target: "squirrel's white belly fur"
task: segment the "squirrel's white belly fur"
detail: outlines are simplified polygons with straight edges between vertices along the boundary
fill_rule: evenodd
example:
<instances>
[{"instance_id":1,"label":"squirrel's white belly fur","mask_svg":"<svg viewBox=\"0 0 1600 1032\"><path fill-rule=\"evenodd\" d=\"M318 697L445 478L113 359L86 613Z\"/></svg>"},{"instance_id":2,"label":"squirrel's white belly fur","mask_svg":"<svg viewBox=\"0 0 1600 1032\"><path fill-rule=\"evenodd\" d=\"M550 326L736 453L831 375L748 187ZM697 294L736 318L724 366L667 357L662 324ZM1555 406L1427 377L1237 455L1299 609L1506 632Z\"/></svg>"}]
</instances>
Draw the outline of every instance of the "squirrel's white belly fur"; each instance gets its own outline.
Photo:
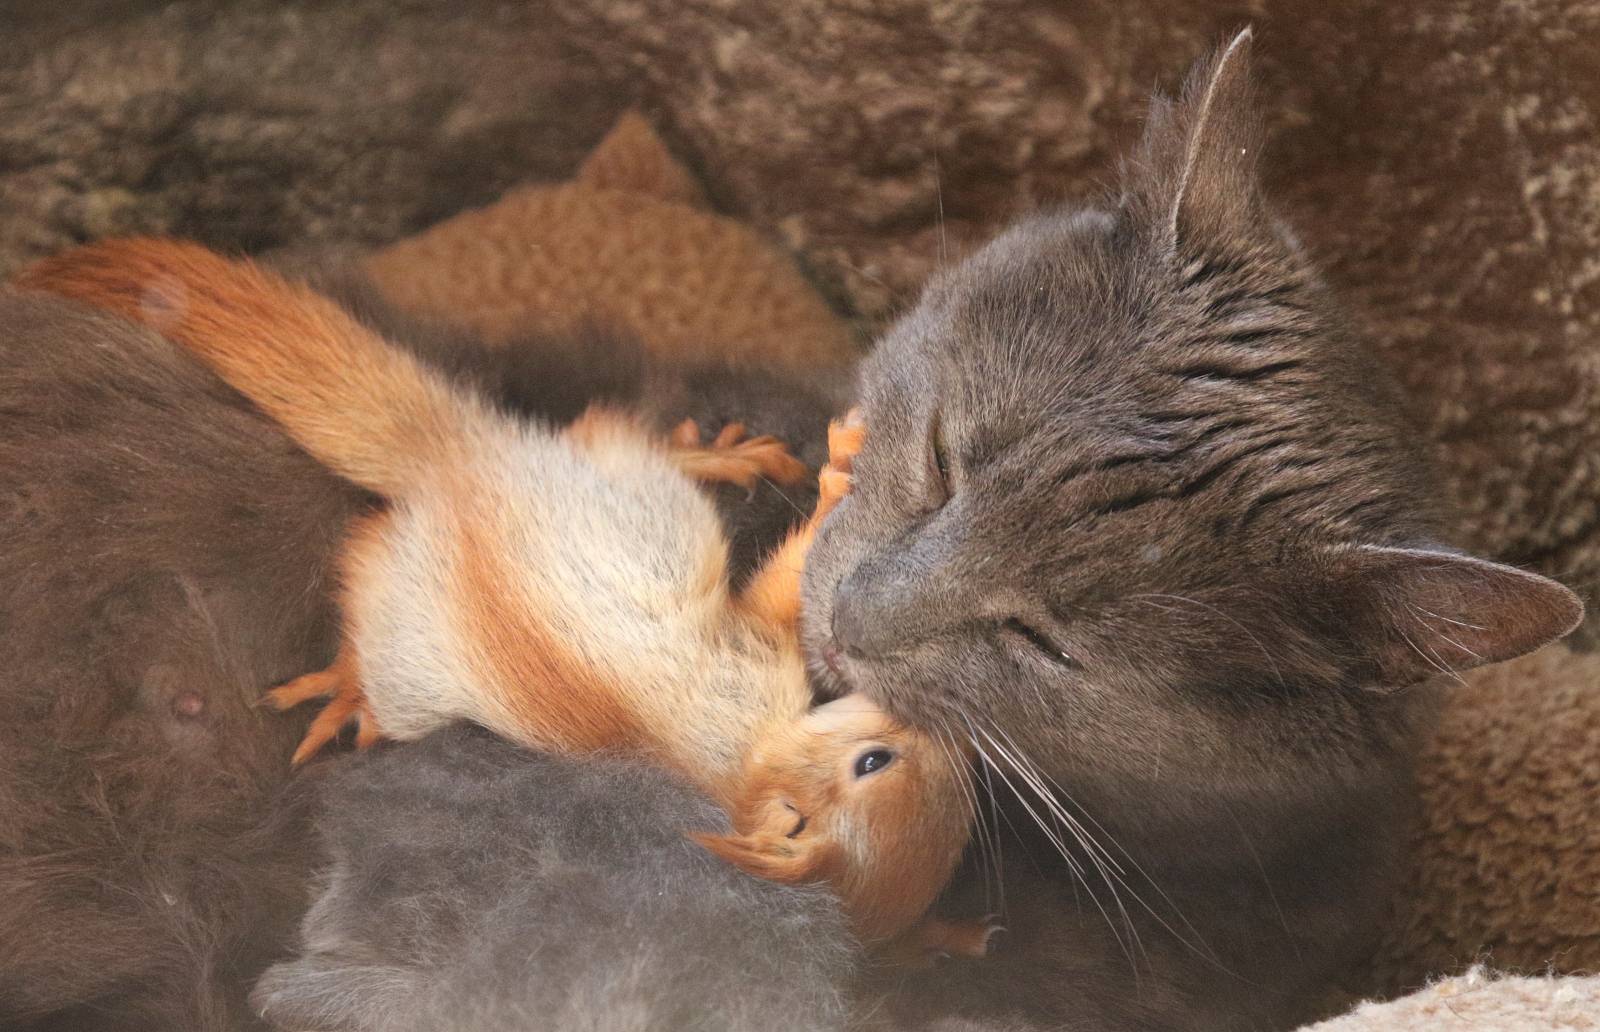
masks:
<instances>
[{"instance_id":1,"label":"squirrel's white belly fur","mask_svg":"<svg viewBox=\"0 0 1600 1032\"><path fill-rule=\"evenodd\" d=\"M496 708L518 684L484 685L481 632L473 608L458 601L477 592L461 578L472 563L487 563L500 573L496 597L479 603L496 607L496 620L522 629L526 641L554 638L584 666L627 693L626 708L665 739L661 744L681 766L709 771L733 770L755 726L774 713L798 711L808 698L802 663L793 645L764 639L745 622L729 619L725 537L713 507L660 450L637 438L620 436L579 444L545 429L506 423L478 442L464 466L433 471L425 488L392 504L379 535L349 554L349 625L372 715L386 736L413 739L454 720L467 719L525 741L514 713ZM671 729L691 727L698 733L672 736Z\"/></svg>"}]
</instances>

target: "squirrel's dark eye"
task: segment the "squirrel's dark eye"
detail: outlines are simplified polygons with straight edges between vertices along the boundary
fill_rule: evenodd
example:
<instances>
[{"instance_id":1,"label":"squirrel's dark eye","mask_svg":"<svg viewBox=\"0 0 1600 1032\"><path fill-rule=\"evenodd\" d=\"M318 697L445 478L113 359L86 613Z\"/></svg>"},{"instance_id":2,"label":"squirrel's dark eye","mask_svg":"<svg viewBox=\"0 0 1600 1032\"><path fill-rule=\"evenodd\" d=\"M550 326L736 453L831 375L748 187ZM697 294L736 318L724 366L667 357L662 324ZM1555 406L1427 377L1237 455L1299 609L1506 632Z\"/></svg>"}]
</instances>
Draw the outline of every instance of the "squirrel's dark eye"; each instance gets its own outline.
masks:
<instances>
[{"instance_id":1,"label":"squirrel's dark eye","mask_svg":"<svg viewBox=\"0 0 1600 1032\"><path fill-rule=\"evenodd\" d=\"M886 749L873 749L863 754L857 758L854 768L854 776L859 779L880 771L891 765L894 759L894 753Z\"/></svg>"},{"instance_id":2,"label":"squirrel's dark eye","mask_svg":"<svg viewBox=\"0 0 1600 1032\"><path fill-rule=\"evenodd\" d=\"M1078 669L1079 663L1042 633L1015 617L1005 621L1002 626L1004 632L1024 641L1041 655L1056 664L1071 669Z\"/></svg>"}]
</instances>

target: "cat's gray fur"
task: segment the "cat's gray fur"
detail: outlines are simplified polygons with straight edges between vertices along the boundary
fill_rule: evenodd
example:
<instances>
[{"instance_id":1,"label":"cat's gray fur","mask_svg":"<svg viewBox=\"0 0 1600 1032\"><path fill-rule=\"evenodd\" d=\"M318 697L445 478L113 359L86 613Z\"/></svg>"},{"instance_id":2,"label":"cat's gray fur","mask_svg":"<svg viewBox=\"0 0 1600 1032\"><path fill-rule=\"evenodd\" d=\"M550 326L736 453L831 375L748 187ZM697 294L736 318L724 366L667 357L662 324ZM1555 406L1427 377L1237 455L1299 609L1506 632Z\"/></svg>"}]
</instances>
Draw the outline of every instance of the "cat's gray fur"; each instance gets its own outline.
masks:
<instances>
[{"instance_id":1,"label":"cat's gray fur","mask_svg":"<svg viewBox=\"0 0 1600 1032\"><path fill-rule=\"evenodd\" d=\"M951 1012L1093 1030L1274 1028L1302 1019L1340 968L1369 945L1405 834L1412 750L1437 698L1436 676L1523 653L1569 631L1582 614L1575 596L1554 582L1450 551L1397 403L1292 236L1270 212L1255 182L1261 135L1250 103L1246 32L1197 69L1177 102L1155 101L1143 146L1125 168L1121 193L1104 207L1031 217L934 282L866 363L860 390L869 439L855 466L855 489L821 531L805 576L807 648L827 684L863 690L906 719L976 740L1002 796L1022 795L1062 844L1037 833L1009 838L1009 860L1026 844L1036 862L1005 865L1011 936L993 959L897 986L886 1009L910 1026ZM1004 808L1014 824L1033 825L1034 816L1013 801ZM1057 851L1082 869L1073 879Z\"/></svg>"},{"instance_id":2,"label":"cat's gray fur","mask_svg":"<svg viewBox=\"0 0 1600 1032\"><path fill-rule=\"evenodd\" d=\"M619 758L564 758L531 753L471 728L460 727L342 763L325 790L319 826L329 864L320 877L321 891L304 925L302 955L267 972L253 996L261 1011L280 1027L404 1032L705 1030L790 1029L800 1032L841 1028L853 950L836 902L822 889L797 889L749 878L685 840L684 829L726 826L716 806L657 769Z\"/></svg>"}]
</instances>

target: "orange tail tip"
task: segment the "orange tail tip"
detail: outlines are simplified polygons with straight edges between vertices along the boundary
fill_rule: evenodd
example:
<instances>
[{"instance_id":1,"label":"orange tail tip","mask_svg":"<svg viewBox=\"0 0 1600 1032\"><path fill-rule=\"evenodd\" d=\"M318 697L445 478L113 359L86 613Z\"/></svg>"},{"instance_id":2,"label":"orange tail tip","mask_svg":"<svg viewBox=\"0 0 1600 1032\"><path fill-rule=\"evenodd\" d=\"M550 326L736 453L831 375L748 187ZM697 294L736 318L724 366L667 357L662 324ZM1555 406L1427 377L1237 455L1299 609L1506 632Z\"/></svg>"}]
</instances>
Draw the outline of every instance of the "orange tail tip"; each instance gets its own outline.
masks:
<instances>
[{"instance_id":1,"label":"orange tail tip","mask_svg":"<svg viewBox=\"0 0 1600 1032\"><path fill-rule=\"evenodd\" d=\"M129 238L100 241L42 260L17 275L16 285L93 305L147 325L191 352L278 422L302 447L340 474L380 494L395 497L414 483L418 462L445 461L474 423L489 418L486 411L408 354L392 346L327 297L247 260L232 260L196 244L171 239Z\"/></svg>"},{"instance_id":2,"label":"orange tail tip","mask_svg":"<svg viewBox=\"0 0 1600 1032\"><path fill-rule=\"evenodd\" d=\"M145 268L152 258L158 262L180 260L197 251L209 255L204 248L181 241L150 238L123 238L103 241L63 251L25 267L13 277L12 284L20 289L47 293L110 311L160 330L185 301L182 277Z\"/></svg>"}]
</instances>

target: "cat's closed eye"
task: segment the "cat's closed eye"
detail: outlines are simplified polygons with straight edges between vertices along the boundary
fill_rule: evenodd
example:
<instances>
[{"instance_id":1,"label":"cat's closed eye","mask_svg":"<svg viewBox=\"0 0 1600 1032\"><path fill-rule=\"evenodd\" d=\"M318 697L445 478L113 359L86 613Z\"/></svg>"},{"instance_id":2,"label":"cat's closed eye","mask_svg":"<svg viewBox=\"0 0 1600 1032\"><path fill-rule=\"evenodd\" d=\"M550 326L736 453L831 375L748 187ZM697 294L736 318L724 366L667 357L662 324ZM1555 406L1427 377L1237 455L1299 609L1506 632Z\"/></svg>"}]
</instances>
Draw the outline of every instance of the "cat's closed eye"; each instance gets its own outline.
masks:
<instances>
[{"instance_id":1,"label":"cat's closed eye","mask_svg":"<svg viewBox=\"0 0 1600 1032\"><path fill-rule=\"evenodd\" d=\"M930 420L927 437L927 457L924 476L924 505L927 512L934 512L943 507L955 492L940 412L935 410Z\"/></svg>"},{"instance_id":2,"label":"cat's closed eye","mask_svg":"<svg viewBox=\"0 0 1600 1032\"><path fill-rule=\"evenodd\" d=\"M1060 647L1046 634L1020 619L1014 617L1003 621L1000 627L1001 637L1018 647L1024 649L1058 667L1070 670L1080 669L1080 664L1065 650Z\"/></svg>"}]
</instances>

